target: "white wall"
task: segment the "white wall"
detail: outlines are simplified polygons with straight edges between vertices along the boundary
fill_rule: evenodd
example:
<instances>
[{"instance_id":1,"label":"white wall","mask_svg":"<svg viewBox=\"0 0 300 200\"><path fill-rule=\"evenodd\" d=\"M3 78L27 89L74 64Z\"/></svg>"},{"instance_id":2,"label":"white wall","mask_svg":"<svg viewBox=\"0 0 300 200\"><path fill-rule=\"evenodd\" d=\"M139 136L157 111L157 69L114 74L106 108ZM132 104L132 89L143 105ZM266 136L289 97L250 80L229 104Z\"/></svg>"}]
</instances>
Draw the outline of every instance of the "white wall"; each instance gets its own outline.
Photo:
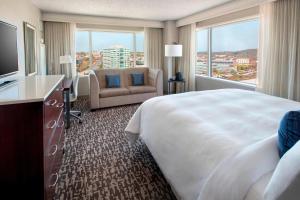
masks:
<instances>
[{"instance_id":1,"label":"white wall","mask_svg":"<svg viewBox=\"0 0 300 200\"><path fill-rule=\"evenodd\" d=\"M42 14L42 20L45 21L67 22L81 24L99 25L116 26L137 27L146 27L159 28L163 28L163 22L154 20L129 19L127 18L108 17L94 16L81 15L71 14L66 14L48 13L46 12Z\"/></svg>"},{"instance_id":2,"label":"white wall","mask_svg":"<svg viewBox=\"0 0 300 200\"><path fill-rule=\"evenodd\" d=\"M30 0L0 0L0 20L13 25L17 26L18 44L18 55L19 71L19 75L25 75L25 60L24 45L23 22L27 22L36 27L37 33L37 63L39 67L39 59L40 41L41 35L40 28L41 12L37 7L32 4Z\"/></svg>"},{"instance_id":3,"label":"white wall","mask_svg":"<svg viewBox=\"0 0 300 200\"><path fill-rule=\"evenodd\" d=\"M178 27L193 23L195 23L214 18L226 15L235 12L258 6L264 3L272 1L277 1L275 0L234 0L229 2L213 8L185 17L181 19L177 20L176 25Z\"/></svg>"},{"instance_id":4,"label":"white wall","mask_svg":"<svg viewBox=\"0 0 300 200\"><path fill-rule=\"evenodd\" d=\"M222 25L228 23L232 23L257 17L259 16L259 6L257 6L251 8L235 12L217 17L201 21L197 23L197 27L208 27Z\"/></svg>"},{"instance_id":5,"label":"white wall","mask_svg":"<svg viewBox=\"0 0 300 200\"><path fill-rule=\"evenodd\" d=\"M225 80L214 78L200 76L196 76L196 89L197 91L208 90L223 89L228 88L232 88L249 90L254 91L255 89L255 87L256 86L247 84L239 83L232 81Z\"/></svg>"}]
</instances>

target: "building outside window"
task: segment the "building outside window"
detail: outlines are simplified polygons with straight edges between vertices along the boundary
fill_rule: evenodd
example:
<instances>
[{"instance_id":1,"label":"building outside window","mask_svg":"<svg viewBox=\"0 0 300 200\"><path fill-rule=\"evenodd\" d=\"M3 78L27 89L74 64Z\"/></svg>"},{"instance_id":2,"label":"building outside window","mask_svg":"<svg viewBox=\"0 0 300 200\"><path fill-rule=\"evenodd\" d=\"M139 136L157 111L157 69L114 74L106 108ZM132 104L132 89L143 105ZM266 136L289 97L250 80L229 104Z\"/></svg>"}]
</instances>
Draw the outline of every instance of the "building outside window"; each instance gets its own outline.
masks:
<instances>
[{"instance_id":1,"label":"building outside window","mask_svg":"<svg viewBox=\"0 0 300 200\"><path fill-rule=\"evenodd\" d=\"M140 66L144 66L144 32L120 32L98 31L77 31L76 36L76 53L77 71L83 73L89 69L102 68L124 68Z\"/></svg>"},{"instance_id":2,"label":"building outside window","mask_svg":"<svg viewBox=\"0 0 300 200\"><path fill-rule=\"evenodd\" d=\"M197 30L197 50L196 75L207 76L251 84L256 84L257 68L257 54L259 39L258 41L259 31L259 19L253 19L220 26L206 28Z\"/></svg>"}]
</instances>

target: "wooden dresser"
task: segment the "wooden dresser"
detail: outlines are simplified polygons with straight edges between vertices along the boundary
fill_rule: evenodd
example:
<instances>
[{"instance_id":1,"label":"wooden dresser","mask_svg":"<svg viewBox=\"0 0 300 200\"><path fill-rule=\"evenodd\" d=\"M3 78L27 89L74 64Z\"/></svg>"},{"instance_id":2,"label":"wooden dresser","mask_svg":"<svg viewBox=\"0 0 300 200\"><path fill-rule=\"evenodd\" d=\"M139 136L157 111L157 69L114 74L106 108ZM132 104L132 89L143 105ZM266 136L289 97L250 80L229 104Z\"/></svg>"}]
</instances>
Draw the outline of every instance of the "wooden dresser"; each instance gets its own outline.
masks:
<instances>
[{"instance_id":1,"label":"wooden dresser","mask_svg":"<svg viewBox=\"0 0 300 200\"><path fill-rule=\"evenodd\" d=\"M31 77L21 78L16 83L1 89L0 90L0 183L1 197L6 197L10 199L14 199L22 197L22 199L52 199L55 191L55 187L59 178L58 173L62 160L64 137L64 117L63 84L63 76L35 76Z\"/></svg>"}]
</instances>

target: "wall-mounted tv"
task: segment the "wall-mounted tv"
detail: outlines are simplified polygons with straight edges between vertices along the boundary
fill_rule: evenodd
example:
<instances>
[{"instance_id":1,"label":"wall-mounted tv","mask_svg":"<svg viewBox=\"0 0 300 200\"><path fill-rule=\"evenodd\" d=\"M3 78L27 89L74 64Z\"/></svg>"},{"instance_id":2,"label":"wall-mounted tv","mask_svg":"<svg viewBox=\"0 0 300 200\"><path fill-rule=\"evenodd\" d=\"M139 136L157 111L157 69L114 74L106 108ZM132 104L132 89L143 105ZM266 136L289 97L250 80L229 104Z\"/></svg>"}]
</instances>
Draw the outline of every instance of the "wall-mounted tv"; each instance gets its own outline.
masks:
<instances>
[{"instance_id":1,"label":"wall-mounted tv","mask_svg":"<svg viewBox=\"0 0 300 200\"><path fill-rule=\"evenodd\" d=\"M18 71L18 60L17 41L17 28L14 26L1 21L0 22L0 78L14 73Z\"/></svg>"}]
</instances>

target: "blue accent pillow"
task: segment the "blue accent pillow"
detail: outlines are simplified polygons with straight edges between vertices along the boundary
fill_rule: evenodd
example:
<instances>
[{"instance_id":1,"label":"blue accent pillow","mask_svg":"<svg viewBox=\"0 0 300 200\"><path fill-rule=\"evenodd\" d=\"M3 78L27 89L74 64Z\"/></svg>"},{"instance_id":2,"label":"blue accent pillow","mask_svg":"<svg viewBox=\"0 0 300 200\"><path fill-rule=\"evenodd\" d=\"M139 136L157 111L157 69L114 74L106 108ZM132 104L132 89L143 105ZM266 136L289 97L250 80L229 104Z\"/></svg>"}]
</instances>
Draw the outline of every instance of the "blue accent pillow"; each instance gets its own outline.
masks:
<instances>
[{"instance_id":1,"label":"blue accent pillow","mask_svg":"<svg viewBox=\"0 0 300 200\"><path fill-rule=\"evenodd\" d=\"M290 148L291 148L295 145L299 139L300 141L300 111L290 111L285 114L285 115L282 120L281 119L280 126L278 132L278 144L279 154L281 158Z\"/></svg>"},{"instance_id":2,"label":"blue accent pillow","mask_svg":"<svg viewBox=\"0 0 300 200\"><path fill-rule=\"evenodd\" d=\"M120 75L105 75L106 81L106 87L109 88L120 88Z\"/></svg>"},{"instance_id":3,"label":"blue accent pillow","mask_svg":"<svg viewBox=\"0 0 300 200\"><path fill-rule=\"evenodd\" d=\"M142 73L134 73L136 74L131 74L132 81L132 85L135 86L139 86L144 85L144 74Z\"/></svg>"}]
</instances>

